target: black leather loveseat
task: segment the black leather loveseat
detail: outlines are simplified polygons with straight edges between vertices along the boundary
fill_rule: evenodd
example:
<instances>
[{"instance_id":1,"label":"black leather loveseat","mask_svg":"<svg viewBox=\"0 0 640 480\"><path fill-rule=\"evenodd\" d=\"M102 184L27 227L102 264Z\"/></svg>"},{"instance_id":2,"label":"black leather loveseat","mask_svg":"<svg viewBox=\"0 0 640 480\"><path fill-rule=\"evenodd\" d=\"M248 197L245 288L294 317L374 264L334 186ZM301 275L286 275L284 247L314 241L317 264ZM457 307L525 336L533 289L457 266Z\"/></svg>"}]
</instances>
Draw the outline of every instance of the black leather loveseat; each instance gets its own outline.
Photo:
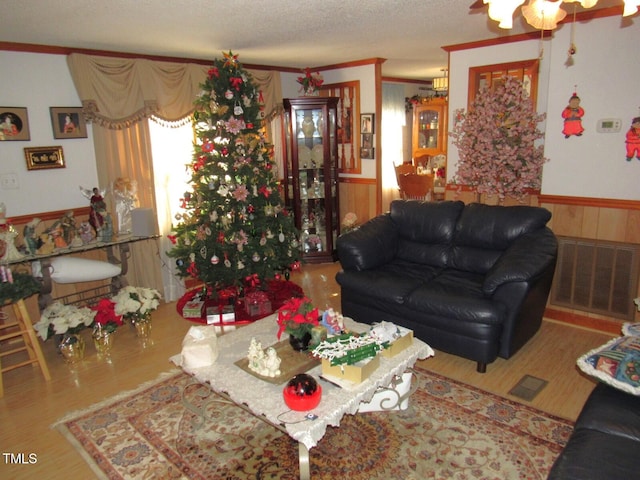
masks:
<instances>
[{"instance_id":1,"label":"black leather loveseat","mask_svg":"<svg viewBox=\"0 0 640 480\"><path fill-rule=\"evenodd\" d=\"M556 460L549 474L548 480L626 480L640 477L640 397L615 389L605 384L601 383L596 386L584 406L576 422L573 433L563 451Z\"/></svg>"},{"instance_id":2,"label":"black leather loveseat","mask_svg":"<svg viewBox=\"0 0 640 480\"><path fill-rule=\"evenodd\" d=\"M491 206L480 204L466 205L460 201L428 202L396 200L391 203L390 212L373 218L356 230L340 236L337 242L338 257L342 267L335 277L341 288L341 308L344 315L365 323L388 321L413 330L415 335L437 349L477 361L477 371L482 372L498 357L508 358L536 333L540 326L555 268L557 253L557 238L546 225L552 214L546 209L526 206Z\"/></svg>"}]
</instances>

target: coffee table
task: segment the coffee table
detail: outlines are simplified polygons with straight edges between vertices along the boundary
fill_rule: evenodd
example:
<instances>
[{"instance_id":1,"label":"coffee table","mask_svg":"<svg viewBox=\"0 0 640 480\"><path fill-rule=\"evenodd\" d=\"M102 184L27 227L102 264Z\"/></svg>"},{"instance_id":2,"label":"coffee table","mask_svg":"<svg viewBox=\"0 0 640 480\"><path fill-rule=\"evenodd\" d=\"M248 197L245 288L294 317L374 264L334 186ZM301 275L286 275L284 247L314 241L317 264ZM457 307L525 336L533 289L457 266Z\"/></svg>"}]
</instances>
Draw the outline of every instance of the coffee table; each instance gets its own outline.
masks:
<instances>
[{"instance_id":1,"label":"coffee table","mask_svg":"<svg viewBox=\"0 0 640 480\"><path fill-rule=\"evenodd\" d=\"M323 391L320 404L310 412L292 412L284 402L282 391L289 378L284 378L280 385L260 379L238 367L235 363L247 356L251 338L255 338L266 348L276 342L277 323L275 314L218 337L217 342L219 354L214 365L197 368L187 368L182 365L180 354L172 357L171 361L193 376L198 383L205 384L214 392L284 432L297 441L299 446L300 479L310 479L309 450L315 446L325 434L328 426L339 426L343 415L357 413L361 403L371 401L379 387L383 388L389 386L396 376L400 376L414 365L418 359L424 359L434 355L433 349L419 339L414 339L412 345L392 358L380 356L380 366L362 383L345 388L326 382L321 382ZM355 332L365 332L370 326L345 318L345 328ZM306 372L318 379L322 373L319 365ZM312 413L318 418L308 419L308 413Z\"/></svg>"}]
</instances>

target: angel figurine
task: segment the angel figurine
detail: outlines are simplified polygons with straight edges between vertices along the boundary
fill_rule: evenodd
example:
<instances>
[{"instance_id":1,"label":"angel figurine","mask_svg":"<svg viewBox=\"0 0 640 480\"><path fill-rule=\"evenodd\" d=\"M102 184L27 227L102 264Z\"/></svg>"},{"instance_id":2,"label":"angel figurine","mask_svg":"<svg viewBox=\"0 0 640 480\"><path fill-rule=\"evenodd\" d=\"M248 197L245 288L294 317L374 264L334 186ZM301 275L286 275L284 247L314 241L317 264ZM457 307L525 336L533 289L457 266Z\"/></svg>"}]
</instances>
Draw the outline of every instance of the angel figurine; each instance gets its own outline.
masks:
<instances>
[{"instance_id":1,"label":"angel figurine","mask_svg":"<svg viewBox=\"0 0 640 480\"><path fill-rule=\"evenodd\" d=\"M79 187L83 195L90 200L91 209L89 215L89 222L98 235L105 221L102 212L106 212L106 204L104 200L105 190L101 190L96 186L92 190L86 189L81 186Z\"/></svg>"},{"instance_id":2,"label":"angel figurine","mask_svg":"<svg viewBox=\"0 0 640 480\"><path fill-rule=\"evenodd\" d=\"M134 208L137 201L136 195L137 185L135 181L131 181L129 178L119 177L113 182L111 190L114 196L116 213L118 234L124 235L131 233L132 229L131 220L131 210Z\"/></svg>"}]
</instances>

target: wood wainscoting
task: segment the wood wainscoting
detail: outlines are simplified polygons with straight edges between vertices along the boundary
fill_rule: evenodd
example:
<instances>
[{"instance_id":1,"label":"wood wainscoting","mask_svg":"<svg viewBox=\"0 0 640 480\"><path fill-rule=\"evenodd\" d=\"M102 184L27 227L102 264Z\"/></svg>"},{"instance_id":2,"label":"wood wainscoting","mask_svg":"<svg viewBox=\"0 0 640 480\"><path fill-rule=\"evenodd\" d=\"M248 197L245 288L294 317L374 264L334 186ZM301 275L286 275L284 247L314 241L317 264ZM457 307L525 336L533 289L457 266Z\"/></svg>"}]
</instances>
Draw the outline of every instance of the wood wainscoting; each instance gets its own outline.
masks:
<instances>
[{"instance_id":1,"label":"wood wainscoting","mask_svg":"<svg viewBox=\"0 0 640 480\"><path fill-rule=\"evenodd\" d=\"M350 212L355 213L359 224L363 223L377 215L376 184L376 179L344 177L340 177L339 184L339 196L340 224L346 214Z\"/></svg>"}]
</instances>

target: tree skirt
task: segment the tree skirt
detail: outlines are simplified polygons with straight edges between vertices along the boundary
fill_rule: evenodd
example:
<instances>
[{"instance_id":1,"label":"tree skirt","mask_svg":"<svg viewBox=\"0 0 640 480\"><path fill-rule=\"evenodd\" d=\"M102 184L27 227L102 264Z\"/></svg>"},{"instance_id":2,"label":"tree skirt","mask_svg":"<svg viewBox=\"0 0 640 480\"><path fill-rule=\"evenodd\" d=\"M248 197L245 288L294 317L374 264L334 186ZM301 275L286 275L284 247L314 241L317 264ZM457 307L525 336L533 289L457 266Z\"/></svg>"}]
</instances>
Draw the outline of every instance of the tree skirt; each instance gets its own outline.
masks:
<instances>
[{"instance_id":1,"label":"tree skirt","mask_svg":"<svg viewBox=\"0 0 640 480\"><path fill-rule=\"evenodd\" d=\"M387 480L400 479L545 479L552 464L566 443L574 425L570 422L416 367L420 388L411 396L408 410L345 415L339 427L330 427L318 446L310 450L311 475L313 479ZM81 412L75 412L55 425L82 454L100 478L119 479L160 478L213 479L298 479L299 473L296 441L232 404L210 401L215 394L181 371ZM205 407L205 418L182 405L182 392L191 404Z\"/></svg>"},{"instance_id":2,"label":"tree skirt","mask_svg":"<svg viewBox=\"0 0 640 480\"><path fill-rule=\"evenodd\" d=\"M283 280L270 280L265 283L264 290L271 303L272 311L265 314L251 316L245 309L242 301L236 301L233 305L235 316L235 321L243 323L254 321L266 317L278 309L288 300L293 297L303 297L304 293L301 287L291 281ZM206 324L206 310L203 316L196 318L188 318L183 316L183 310L186 303L194 299L195 296L202 291L202 286L188 291L177 301L176 306L177 312L182 316L188 320L198 323ZM215 301L211 301L207 306L219 306Z\"/></svg>"}]
</instances>

